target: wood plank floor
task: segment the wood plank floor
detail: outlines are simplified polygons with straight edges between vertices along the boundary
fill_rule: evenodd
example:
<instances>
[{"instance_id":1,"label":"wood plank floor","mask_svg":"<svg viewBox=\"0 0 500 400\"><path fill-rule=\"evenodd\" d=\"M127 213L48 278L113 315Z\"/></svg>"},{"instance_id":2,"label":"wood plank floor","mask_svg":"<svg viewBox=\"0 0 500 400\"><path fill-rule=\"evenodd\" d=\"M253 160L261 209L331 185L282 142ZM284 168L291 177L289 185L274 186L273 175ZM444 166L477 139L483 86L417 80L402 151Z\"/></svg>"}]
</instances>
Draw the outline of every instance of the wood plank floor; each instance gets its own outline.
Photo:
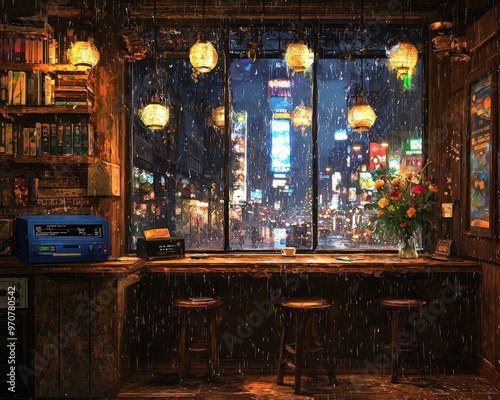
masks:
<instances>
[{"instance_id":1,"label":"wood plank floor","mask_svg":"<svg viewBox=\"0 0 500 400\"><path fill-rule=\"evenodd\" d=\"M207 383L203 376L204 364L194 361L191 374L183 383L179 384L174 366L167 362L157 362L153 365L141 365L139 371L132 376L121 390L118 399L185 399L208 400L245 400L249 399L264 400L324 400L329 399L366 400L500 400L500 392L483 377L471 371L443 371L422 377L412 370L402 371L397 384L391 384L389 371L376 371L368 372L360 368L349 366L336 371L340 383L336 387L329 382L322 370L317 374L304 376L304 393L300 396L294 395L292 371L287 369L283 387L276 384L275 363L235 361L224 361L220 363L219 373L215 382Z\"/></svg>"}]
</instances>

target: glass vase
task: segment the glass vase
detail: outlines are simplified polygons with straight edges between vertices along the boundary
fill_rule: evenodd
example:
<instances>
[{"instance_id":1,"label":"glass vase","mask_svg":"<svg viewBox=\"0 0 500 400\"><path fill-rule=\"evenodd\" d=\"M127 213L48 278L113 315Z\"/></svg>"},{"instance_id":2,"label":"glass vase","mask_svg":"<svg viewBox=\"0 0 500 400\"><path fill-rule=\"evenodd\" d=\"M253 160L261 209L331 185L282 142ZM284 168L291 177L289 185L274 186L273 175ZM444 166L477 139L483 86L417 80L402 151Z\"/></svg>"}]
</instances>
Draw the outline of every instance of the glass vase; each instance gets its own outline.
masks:
<instances>
[{"instance_id":1,"label":"glass vase","mask_svg":"<svg viewBox=\"0 0 500 400\"><path fill-rule=\"evenodd\" d=\"M414 234L407 234L402 236L398 245L398 257L402 259L414 259L418 258L417 244L417 240Z\"/></svg>"}]
</instances>

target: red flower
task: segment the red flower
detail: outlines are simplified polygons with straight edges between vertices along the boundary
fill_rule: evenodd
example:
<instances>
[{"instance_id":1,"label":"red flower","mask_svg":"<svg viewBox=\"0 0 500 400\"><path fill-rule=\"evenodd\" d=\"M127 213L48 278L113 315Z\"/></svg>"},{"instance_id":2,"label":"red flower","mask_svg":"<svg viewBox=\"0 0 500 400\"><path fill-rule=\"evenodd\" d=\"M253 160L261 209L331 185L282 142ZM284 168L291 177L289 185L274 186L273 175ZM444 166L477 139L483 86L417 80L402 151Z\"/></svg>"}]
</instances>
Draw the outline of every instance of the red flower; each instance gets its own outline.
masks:
<instances>
[{"instance_id":1,"label":"red flower","mask_svg":"<svg viewBox=\"0 0 500 400\"><path fill-rule=\"evenodd\" d=\"M396 188L391 190L390 195L391 199L395 201L402 197L402 193L398 188L397 190Z\"/></svg>"},{"instance_id":2,"label":"red flower","mask_svg":"<svg viewBox=\"0 0 500 400\"><path fill-rule=\"evenodd\" d=\"M402 222L398 225L402 228L406 228L408 225L408 223L406 222Z\"/></svg>"},{"instance_id":3,"label":"red flower","mask_svg":"<svg viewBox=\"0 0 500 400\"><path fill-rule=\"evenodd\" d=\"M422 184L417 184L411 189L411 193L418 196L420 195L424 195L426 190L424 185Z\"/></svg>"},{"instance_id":4,"label":"red flower","mask_svg":"<svg viewBox=\"0 0 500 400\"><path fill-rule=\"evenodd\" d=\"M372 198L371 195L367 195L365 199L365 201L370 202L371 202Z\"/></svg>"}]
</instances>

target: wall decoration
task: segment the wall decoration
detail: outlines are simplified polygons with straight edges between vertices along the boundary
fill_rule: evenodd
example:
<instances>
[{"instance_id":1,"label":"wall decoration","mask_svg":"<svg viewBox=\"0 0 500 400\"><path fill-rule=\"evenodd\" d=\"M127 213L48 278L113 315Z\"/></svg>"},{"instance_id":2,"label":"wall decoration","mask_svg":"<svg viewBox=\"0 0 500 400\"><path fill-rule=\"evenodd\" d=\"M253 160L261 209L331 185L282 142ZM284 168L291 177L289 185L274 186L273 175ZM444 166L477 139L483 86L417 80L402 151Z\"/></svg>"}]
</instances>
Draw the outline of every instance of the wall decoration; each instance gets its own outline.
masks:
<instances>
[{"instance_id":1,"label":"wall decoration","mask_svg":"<svg viewBox=\"0 0 500 400\"><path fill-rule=\"evenodd\" d=\"M491 175L493 162L492 137L492 74L489 73L470 84L469 101L469 159L468 208L467 231L471 234L480 236L491 237L492 228L492 194Z\"/></svg>"}]
</instances>

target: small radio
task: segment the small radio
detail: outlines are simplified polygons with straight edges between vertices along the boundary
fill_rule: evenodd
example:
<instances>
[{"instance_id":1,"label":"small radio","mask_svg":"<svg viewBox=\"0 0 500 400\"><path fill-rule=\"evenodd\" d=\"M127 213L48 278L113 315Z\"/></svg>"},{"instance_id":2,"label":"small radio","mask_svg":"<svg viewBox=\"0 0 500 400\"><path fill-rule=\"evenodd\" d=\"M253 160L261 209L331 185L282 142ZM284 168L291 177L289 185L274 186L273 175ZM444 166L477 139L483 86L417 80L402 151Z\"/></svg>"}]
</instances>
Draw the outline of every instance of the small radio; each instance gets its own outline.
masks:
<instances>
[{"instance_id":1,"label":"small radio","mask_svg":"<svg viewBox=\"0 0 500 400\"><path fill-rule=\"evenodd\" d=\"M167 237L152 237L148 238L137 238L137 248L136 253L138 257L147 260L157 260L177 258L183 258L185 253L185 241L183 238Z\"/></svg>"}]
</instances>

